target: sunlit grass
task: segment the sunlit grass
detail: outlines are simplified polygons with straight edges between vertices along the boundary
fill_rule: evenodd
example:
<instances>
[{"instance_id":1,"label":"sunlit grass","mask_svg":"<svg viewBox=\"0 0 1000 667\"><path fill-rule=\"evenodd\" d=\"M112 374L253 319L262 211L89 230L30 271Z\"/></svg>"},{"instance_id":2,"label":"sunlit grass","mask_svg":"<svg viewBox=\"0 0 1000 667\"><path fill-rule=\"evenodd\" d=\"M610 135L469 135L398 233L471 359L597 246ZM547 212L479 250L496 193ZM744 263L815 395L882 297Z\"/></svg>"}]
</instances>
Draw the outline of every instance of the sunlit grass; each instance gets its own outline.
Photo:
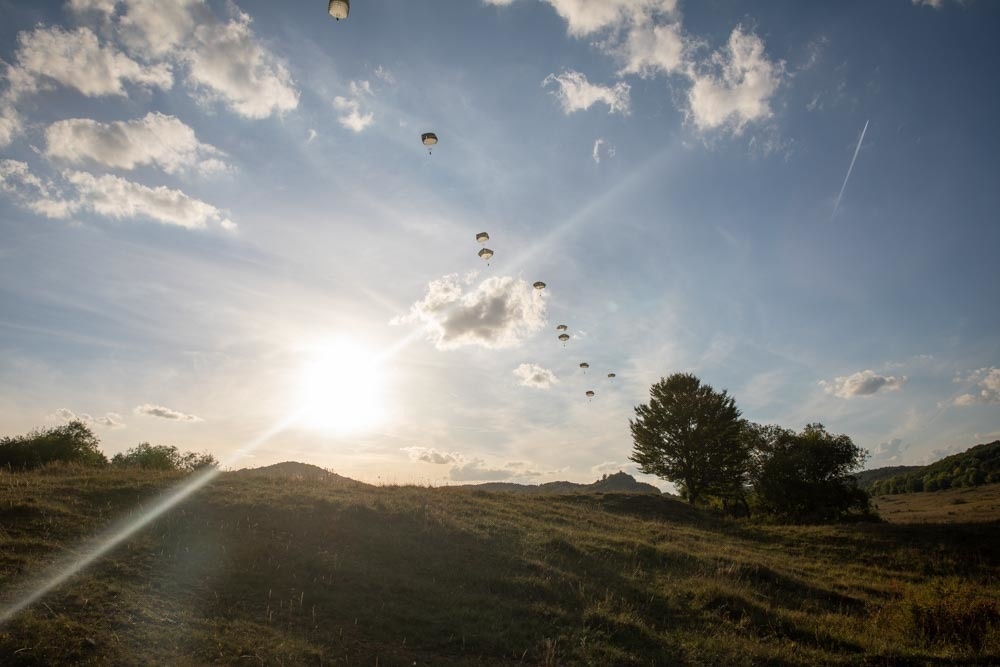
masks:
<instances>
[{"instance_id":1,"label":"sunlit grass","mask_svg":"<svg viewBox=\"0 0 1000 667\"><path fill-rule=\"evenodd\" d=\"M989 601L998 599L996 523L945 526L853 525L831 526L757 526L705 516L672 499L647 496L516 496L447 488L381 487L224 474L88 570L0 628L0 663L321 664L440 665L481 664L888 664L955 660L1000 661L1000 623ZM61 469L20 475L0 474L0 597L6 600L43 565L113 520L134 511L178 477L154 473Z\"/></svg>"}]
</instances>

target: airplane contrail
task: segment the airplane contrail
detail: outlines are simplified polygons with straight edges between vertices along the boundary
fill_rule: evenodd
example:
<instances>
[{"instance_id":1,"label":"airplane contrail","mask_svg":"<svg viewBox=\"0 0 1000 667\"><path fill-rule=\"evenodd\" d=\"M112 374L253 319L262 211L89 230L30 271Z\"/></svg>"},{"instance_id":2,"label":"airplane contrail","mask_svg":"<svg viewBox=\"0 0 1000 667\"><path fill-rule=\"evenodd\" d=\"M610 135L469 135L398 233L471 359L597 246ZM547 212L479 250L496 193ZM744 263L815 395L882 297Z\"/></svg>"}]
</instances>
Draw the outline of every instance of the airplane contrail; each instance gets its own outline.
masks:
<instances>
[{"instance_id":1,"label":"airplane contrail","mask_svg":"<svg viewBox=\"0 0 1000 667\"><path fill-rule=\"evenodd\" d=\"M834 209L830 219L832 220L838 209L856 160L858 156L869 121L867 119L860 136L847 173L840 191L836 200Z\"/></svg>"}]
</instances>

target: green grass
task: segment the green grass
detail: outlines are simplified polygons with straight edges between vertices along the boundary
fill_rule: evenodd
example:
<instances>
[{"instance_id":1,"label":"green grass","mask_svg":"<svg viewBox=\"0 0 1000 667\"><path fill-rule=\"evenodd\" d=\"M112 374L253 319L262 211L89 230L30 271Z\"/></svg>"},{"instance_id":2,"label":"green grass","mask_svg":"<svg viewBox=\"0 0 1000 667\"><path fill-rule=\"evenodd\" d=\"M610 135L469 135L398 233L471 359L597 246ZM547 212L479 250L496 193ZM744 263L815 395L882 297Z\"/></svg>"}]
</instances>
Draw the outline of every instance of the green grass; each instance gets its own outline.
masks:
<instances>
[{"instance_id":1,"label":"green grass","mask_svg":"<svg viewBox=\"0 0 1000 667\"><path fill-rule=\"evenodd\" d=\"M292 480L225 474L80 575L0 628L0 664L477 665L893 665L1000 664L1000 628L997 523L930 525L767 526L727 521L696 511L673 499L648 495L511 495L465 489L355 486L319 480ZM10 602L49 563L181 478L161 473L67 469L0 475L0 602Z\"/></svg>"}]
</instances>

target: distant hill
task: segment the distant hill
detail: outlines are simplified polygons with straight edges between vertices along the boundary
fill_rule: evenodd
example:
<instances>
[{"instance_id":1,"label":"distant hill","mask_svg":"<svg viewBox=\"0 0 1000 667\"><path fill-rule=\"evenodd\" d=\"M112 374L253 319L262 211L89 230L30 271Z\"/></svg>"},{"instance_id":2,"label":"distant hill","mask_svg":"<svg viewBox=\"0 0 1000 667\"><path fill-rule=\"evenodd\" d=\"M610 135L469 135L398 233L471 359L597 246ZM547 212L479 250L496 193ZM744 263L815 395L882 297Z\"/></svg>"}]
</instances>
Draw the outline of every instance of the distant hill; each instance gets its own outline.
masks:
<instances>
[{"instance_id":1,"label":"distant hill","mask_svg":"<svg viewBox=\"0 0 1000 667\"><path fill-rule=\"evenodd\" d=\"M543 493L556 494L579 493L647 493L661 495L660 490L655 486L638 481L628 473L620 472L605 477L591 484L582 484L565 481L550 482L537 485L530 485L502 482L493 482L480 484L464 485L462 487L497 492L505 492L525 494L538 494Z\"/></svg>"},{"instance_id":2,"label":"distant hill","mask_svg":"<svg viewBox=\"0 0 1000 667\"><path fill-rule=\"evenodd\" d=\"M872 495L896 494L911 492L936 491L953 488L965 488L1000 482L1000 439L991 443L978 445L960 453L949 456L934 463L874 481L868 489Z\"/></svg>"},{"instance_id":3,"label":"distant hill","mask_svg":"<svg viewBox=\"0 0 1000 667\"><path fill-rule=\"evenodd\" d=\"M865 490L870 490L875 483L881 480L905 473L916 471L924 468L926 466L888 466L859 472L854 475L859 487Z\"/></svg>"},{"instance_id":4,"label":"distant hill","mask_svg":"<svg viewBox=\"0 0 1000 667\"><path fill-rule=\"evenodd\" d=\"M234 472L233 474L259 476L264 477L318 480L348 484L368 486L362 482L345 477L315 465L292 461L288 461L256 468L245 468Z\"/></svg>"}]
</instances>

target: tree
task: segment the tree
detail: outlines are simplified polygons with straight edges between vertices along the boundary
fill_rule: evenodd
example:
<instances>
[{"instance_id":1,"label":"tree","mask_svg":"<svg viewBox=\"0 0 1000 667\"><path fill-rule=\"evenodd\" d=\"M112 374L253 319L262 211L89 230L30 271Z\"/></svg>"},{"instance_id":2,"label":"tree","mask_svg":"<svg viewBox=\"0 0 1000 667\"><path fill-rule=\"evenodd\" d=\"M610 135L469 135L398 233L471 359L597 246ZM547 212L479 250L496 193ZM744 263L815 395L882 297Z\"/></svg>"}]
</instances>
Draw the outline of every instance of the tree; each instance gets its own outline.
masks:
<instances>
[{"instance_id":1,"label":"tree","mask_svg":"<svg viewBox=\"0 0 1000 667\"><path fill-rule=\"evenodd\" d=\"M91 466L102 466L107 464L107 459L99 449L99 440L85 423L75 420L61 426L47 429L36 429L24 435L0 438L0 465L15 470L26 470L36 468L52 462L75 463Z\"/></svg>"},{"instance_id":2,"label":"tree","mask_svg":"<svg viewBox=\"0 0 1000 667\"><path fill-rule=\"evenodd\" d=\"M151 445L147 441L112 457L111 464L116 467L134 467L144 469L174 471L178 470L190 472L206 467L216 467L218 463L214 456L208 453L199 454L191 451L182 454L176 446L160 445Z\"/></svg>"},{"instance_id":3,"label":"tree","mask_svg":"<svg viewBox=\"0 0 1000 667\"><path fill-rule=\"evenodd\" d=\"M860 468L867 457L867 452L854 444L848 436L831 434L820 424L808 424L800 434L778 427L771 427L762 449L758 452L752 474L756 501L763 510L787 519L811 521L828 521L842 518L854 511L866 512L869 506L868 495L858 487L852 472Z\"/></svg>"},{"instance_id":4,"label":"tree","mask_svg":"<svg viewBox=\"0 0 1000 667\"><path fill-rule=\"evenodd\" d=\"M635 445L629 459L638 464L641 473L656 475L677 485L690 504L694 504L714 495L727 500L742 496L743 483L748 468L749 452L741 435L742 423L734 400L725 390L718 392L692 374L676 373L653 384L650 390L650 402L635 407L636 418L629 423Z\"/></svg>"}]
</instances>

